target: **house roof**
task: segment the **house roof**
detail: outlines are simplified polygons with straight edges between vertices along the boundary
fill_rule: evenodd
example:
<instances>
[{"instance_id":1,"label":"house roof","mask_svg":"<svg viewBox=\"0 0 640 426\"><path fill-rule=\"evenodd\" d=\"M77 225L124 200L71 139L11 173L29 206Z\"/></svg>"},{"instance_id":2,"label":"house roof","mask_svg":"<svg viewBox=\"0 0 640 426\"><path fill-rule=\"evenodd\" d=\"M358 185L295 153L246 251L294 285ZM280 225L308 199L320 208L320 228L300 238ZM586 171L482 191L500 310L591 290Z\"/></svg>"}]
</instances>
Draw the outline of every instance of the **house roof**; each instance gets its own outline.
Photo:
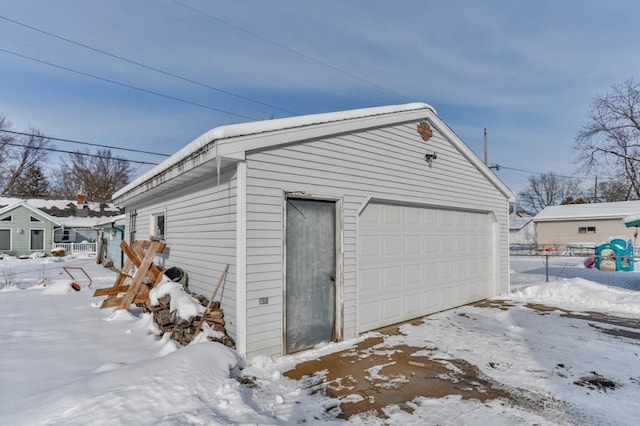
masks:
<instances>
[{"instance_id":1,"label":"house roof","mask_svg":"<svg viewBox=\"0 0 640 426\"><path fill-rule=\"evenodd\" d=\"M128 200L139 197L151 197L158 186L169 189L195 178L219 174L221 169L246 158L246 152L328 135L360 130L372 127L426 118L431 118L435 127L449 139L457 143L460 150L509 199L516 198L513 193L444 123L440 121L434 108L424 103L407 103L409 104L359 109L270 120L223 126L212 129L197 138L170 157L115 193L112 199L118 204L123 205Z\"/></svg>"},{"instance_id":2,"label":"house roof","mask_svg":"<svg viewBox=\"0 0 640 426\"><path fill-rule=\"evenodd\" d=\"M88 202L84 203L82 207L78 207L77 202L73 200L27 199L8 197L0 197L0 215L19 206L23 206L32 211L44 217L48 220L59 226L80 227L92 227L96 226L100 220L109 217L117 216L122 214L122 210L110 203L102 203ZM78 214L80 210L83 214Z\"/></svg>"},{"instance_id":3,"label":"house roof","mask_svg":"<svg viewBox=\"0 0 640 426\"><path fill-rule=\"evenodd\" d=\"M25 201L19 201L21 202L14 203L10 205L4 206L6 207L0 209L0 215L3 215L20 207L23 207L29 210L35 214L42 217L47 220L57 225L61 225L61 222L57 218L53 217L29 204Z\"/></svg>"},{"instance_id":4,"label":"house roof","mask_svg":"<svg viewBox=\"0 0 640 426\"><path fill-rule=\"evenodd\" d=\"M544 209L534 217L534 222L555 221L584 220L593 219L622 219L632 214L640 212L640 201L625 201L621 202L596 203L586 204L577 204L557 206L549 206Z\"/></svg>"},{"instance_id":5,"label":"house roof","mask_svg":"<svg viewBox=\"0 0 640 426\"><path fill-rule=\"evenodd\" d=\"M514 231L520 230L523 228L533 220L533 217L515 217L511 216L509 219L509 230L516 230Z\"/></svg>"},{"instance_id":6,"label":"house roof","mask_svg":"<svg viewBox=\"0 0 640 426\"><path fill-rule=\"evenodd\" d=\"M640 213L637 213L633 214L623 218L623 221L626 227L636 227L640 226Z\"/></svg>"}]
</instances>

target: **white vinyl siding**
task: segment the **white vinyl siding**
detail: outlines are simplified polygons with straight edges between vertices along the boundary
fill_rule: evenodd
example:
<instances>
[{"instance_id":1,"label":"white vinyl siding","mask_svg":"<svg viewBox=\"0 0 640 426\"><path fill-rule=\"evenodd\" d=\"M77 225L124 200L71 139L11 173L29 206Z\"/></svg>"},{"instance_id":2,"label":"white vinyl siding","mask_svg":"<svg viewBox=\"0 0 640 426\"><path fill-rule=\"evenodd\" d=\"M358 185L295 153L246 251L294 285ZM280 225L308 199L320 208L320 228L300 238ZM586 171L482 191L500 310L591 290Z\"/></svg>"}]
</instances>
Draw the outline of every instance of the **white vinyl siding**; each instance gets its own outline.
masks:
<instances>
[{"instance_id":1,"label":"white vinyl siding","mask_svg":"<svg viewBox=\"0 0 640 426\"><path fill-rule=\"evenodd\" d=\"M236 211L236 182L234 169L221 174L219 187L215 175L196 182L189 182L188 186L182 187L160 197L155 197L151 203L133 205L135 212L136 239L148 239L152 234L150 229L151 217L159 212L165 214L165 241L167 245L166 253L162 255L165 268L174 266L183 269L188 275L189 290L209 298L223 271L226 263L231 265L224 285L217 291L216 300L220 300L224 312L227 332L235 339L236 328L235 315L236 307L235 281Z\"/></svg>"},{"instance_id":2,"label":"white vinyl siding","mask_svg":"<svg viewBox=\"0 0 640 426\"><path fill-rule=\"evenodd\" d=\"M436 131L427 143L416 134L417 121L395 126L325 138L248 154L247 225L247 354L257 353L279 355L282 350L282 321L284 308L282 304L283 193L303 191L307 195L341 198L343 202L343 217L338 219L343 225L343 322L344 338L356 337L358 215L370 199L449 208L483 210L494 214L500 226L496 233L497 246L492 249L505 255L496 256L492 271L493 289L499 292L508 290L508 203L505 197L463 154ZM429 168L424 158L425 152L435 152L438 157ZM258 298L269 296L269 305L259 305ZM501 288L495 288L497 282L501 283Z\"/></svg>"}]
</instances>

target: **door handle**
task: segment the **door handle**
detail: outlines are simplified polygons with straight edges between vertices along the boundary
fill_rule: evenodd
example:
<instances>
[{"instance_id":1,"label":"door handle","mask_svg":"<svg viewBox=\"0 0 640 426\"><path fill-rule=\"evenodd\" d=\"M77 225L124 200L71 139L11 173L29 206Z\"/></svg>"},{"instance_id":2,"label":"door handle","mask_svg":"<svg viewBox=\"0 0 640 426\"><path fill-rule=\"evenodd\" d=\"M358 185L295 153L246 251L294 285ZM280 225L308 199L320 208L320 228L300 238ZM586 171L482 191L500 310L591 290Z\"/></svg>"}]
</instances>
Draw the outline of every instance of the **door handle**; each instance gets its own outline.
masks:
<instances>
[{"instance_id":1,"label":"door handle","mask_svg":"<svg viewBox=\"0 0 640 426\"><path fill-rule=\"evenodd\" d=\"M336 275L334 274L331 275L331 280L335 282L336 280Z\"/></svg>"}]
</instances>

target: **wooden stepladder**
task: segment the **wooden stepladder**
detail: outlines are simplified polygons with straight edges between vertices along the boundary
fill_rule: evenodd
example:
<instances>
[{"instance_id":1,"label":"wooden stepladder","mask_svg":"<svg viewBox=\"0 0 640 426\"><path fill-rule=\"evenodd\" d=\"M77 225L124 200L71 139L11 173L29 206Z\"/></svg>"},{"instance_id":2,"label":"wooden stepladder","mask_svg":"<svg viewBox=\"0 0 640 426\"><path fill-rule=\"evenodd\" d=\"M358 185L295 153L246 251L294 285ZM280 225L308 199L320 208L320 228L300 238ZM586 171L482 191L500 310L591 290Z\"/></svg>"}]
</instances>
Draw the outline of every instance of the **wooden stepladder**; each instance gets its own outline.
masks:
<instances>
[{"instance_id":1,"label":"wooden stepladder","mask_svg":"<svg viewBox=\"0 0 640 426\"><path fill-rule=\"evenodd\" d=\"M135 241L131 246L122 240L120 246L127 259L113 286L106 288L97 289L94 293L94 297L103 296L108 296L101 304L100 308L118 307L118 309L128 309L132 303L143 303L147 301L150 289L154 288L162 279L163 272L153 261L156 255L163 252L166 244L158 241ZM131 270L135 267L135 273L131 276Z\"/></svg>"}]
</instances>

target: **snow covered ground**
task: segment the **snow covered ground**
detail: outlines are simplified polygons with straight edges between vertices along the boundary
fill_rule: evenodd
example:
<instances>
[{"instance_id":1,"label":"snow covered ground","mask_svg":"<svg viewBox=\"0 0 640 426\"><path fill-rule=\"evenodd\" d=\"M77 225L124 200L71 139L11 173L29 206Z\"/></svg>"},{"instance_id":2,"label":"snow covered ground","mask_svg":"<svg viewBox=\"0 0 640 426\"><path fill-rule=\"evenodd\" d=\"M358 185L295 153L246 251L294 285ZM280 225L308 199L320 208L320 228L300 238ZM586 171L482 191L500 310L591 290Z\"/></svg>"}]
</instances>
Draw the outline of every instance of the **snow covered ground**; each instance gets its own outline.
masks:
<instances>
[{"instance_id":1,"label":"snow covered ground","mask_svg":"<svg viewBox=\"0 0 640 426\"><path fill-rule=\"evenodd\" d=\"M300 383L281 374L301 362L350 347L367 337L325 346L288 357L257 357L245 360L226 347L212 342L197 343L178 349L172 342L155 337L149 317L134 311L126 312L98 308L101 298L92 298L93 288L112 285L116 276L91 258L6 259L0 260L0 424L13 425L120 425L172 425L344 423L333 416L336 402L300 389ZM640 409L640 348L639 329L581 319L588 310L637 320L640 316L640 291L632 290L640 280L640 274L587 271L588 277L580 277L579 259L575 259L576 276L565 280L518 284L518 274L526 274L528 269L514 272L514 291L495 299L510 299L511 308L467 306L427 317L423 325L403 325L403 334L386 338L386 345L404 344L422 347L433 358L460 358L477 366L484 374L519 397L514 401L494 401L483 403L454 396L432 399L420 398L412 402L412 413L390 406L385 420L366 413L350 419L350 424L504 424L634 424ZM76 292L62 266L82 267L93 279L92 289L78 270L71 271L83 288ZM567 317L564 311L541 312L527 307L526 303L539 303L558 307L577 315ZM252 387L238 380L239 376L254 377Z\"/></svg>"}]
</instances>

